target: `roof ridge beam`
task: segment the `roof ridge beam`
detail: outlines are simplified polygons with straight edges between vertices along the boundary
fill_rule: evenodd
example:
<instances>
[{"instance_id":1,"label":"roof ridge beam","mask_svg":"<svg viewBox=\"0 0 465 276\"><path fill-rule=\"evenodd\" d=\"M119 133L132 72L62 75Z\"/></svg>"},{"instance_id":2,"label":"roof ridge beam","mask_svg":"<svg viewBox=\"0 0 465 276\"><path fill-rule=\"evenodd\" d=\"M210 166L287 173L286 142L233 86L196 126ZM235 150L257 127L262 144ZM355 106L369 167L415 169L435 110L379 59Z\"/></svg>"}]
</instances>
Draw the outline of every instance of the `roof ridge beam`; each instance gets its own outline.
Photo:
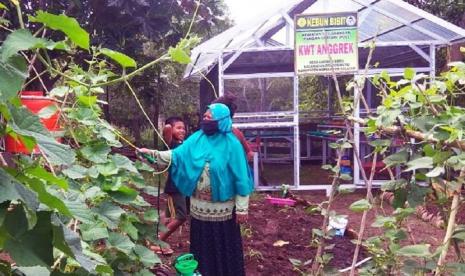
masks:
<instances>
[{"instance_id":1,"label":"roof ridge beam","mask_svg":"<svg viewBox=\"0 0 465 276\"><path fill-rule=\"evenodd\" d=\"M412 28L424 34L442 42L445 44L451 44L446 39L420 26L415 25L413 24L408 20L406 20L392 13L378 7L377 7L371 3L368 4L364 2L366 1L360 0L351 0L354 2L366 7L372 6L372 10L376 11L392 19Z\"/></svg>"}]
</instances>

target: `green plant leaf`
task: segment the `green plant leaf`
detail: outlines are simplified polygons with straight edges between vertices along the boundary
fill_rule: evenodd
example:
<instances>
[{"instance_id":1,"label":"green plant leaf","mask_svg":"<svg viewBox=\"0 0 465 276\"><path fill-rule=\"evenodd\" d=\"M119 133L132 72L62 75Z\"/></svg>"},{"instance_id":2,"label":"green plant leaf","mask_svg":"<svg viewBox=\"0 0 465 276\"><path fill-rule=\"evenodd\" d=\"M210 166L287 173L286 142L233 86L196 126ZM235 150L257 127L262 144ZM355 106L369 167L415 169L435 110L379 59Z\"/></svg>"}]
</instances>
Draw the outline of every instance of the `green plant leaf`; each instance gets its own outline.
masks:
<instances>
[{"instance_id":1,"label":"green plant leaf","mask_svg":"<svg viewBox=\"0 0 465 276\"><path fill-rule=\"evenodd\" d=\"M69 165L75 162L75 153L69 145L62 144L58 142L54 139L47 136L44 136L40 134L33 135L37 142L37 144L40 149L48 158L50 162L55 165Z\"/></svg>"},{"instance_id":2,"label":"green plant leaf","mask_svg":"<svg viewBox=\"0 0 465 276\"><path fill-rule=\"evenodd\" d=\"M408 153L407 151L403 149L398 152L388 156L383 161L386 165L386 166L390 167L402 164L406 163L408 158Z\"/></svg>"},{"instance_id":3,"label":"green plant leaf","mask_svg":"<svg viewBox=\"0 0 465 276\"><path fill-rule=\"evenodd\" d=\"M386 231L385 232L385 236L392 240L403 240L407 238L407 235L403 229L390 229Z\"/></svg>"},{"instance_id":4,"label":"green plant leaf","mask_svg":"<svg viewBox=\"0 0 465 276\"><path fill-rule=\"evenodd\" d=\"M391 180L386 182L382 184L381 189L383 191L394 191L403 188L405 188L408 183L407 180L403 179Z\"/></svg>"},{"instance_id":5,"label":"green plant leaf","mask_svg":"<svg viewBox=\"0 0 465 276\"><path fill-rule=\"evenodd\" d=\"M436 151L433 157L433 163L436 164L441 164L447 160L448 160L449 157L453 155L453 152L449 151Z\"/></svg>"},{"instance_id":6,"label":"green plant leaf","mask_svg":"<svg viewBox=\"0 0 465 276\"><path fill-rule=\"evenodd\" d=\"M298 259L293 258L289 258L289 260L293 266L297 266L297 267L301 265L302 265L302 261Z\"/></svg>"},{"instance_id":7,"label":"green plant leaf","mask_svg":"<svg viewBox=\"0 0 465 276\"><path fill-rule=\"evenodd\" d=\"M9 174L0 167L0 203L13 200L18 200L26 204L29 209L33 210L37 210L39 206L39 202L36 193L33 192L19 182Z\"/></svg>"},{"instance_id":8,"label":"green plant leaf","mask_svg":"<svg viewBox=\"0 0 465 276\"><path fill-rule=\"evenodd\" d=\"M410 171L420 169L428 169L433 168L433 158L429 157L422 157L418 158L408 162L407 164L408 168L404 171Z\"/></svg>"},{"instance_id":9,"label":"green plant leaf","mask_svg":"<svg viewBox=\"0 0 465 276\"><path fill-rule=\"evenodd\" d=\"M94 218L96 214L95 214L90 210L85 202L77 198L71 198L64 200L64 201L67 207L73 215L76 218L82 222L85 223L91 224L95 222Z\"/></svg>"},{"instance_id":10,"label":"green plant leaf","mask_svg":"<svg viewBox=\"0 0 465 276\"><path fill-rule=\"evenodd\" d=\"M125 211L121 208L107 201L108 202L104 202L100 205L99 206L92 209L95 213L99 215L100 219L101 219L107 224L109 228L114 229L117 227L120 220L121 215L125 213Z\"/></svg>"},{"instance_id":11,"label":"green plant leaf","mask_svg":"<svg viewBox=\"0 0 465 276\"><path fill-rule=\"evenodd\" d=\"M408 80L412 80L415 76L415 72L414 69L410 68L405 68L404 71L404 78Z\"/></svg>"},{"instance_id":12,"label":"green plant leaf","mask_svg":"<svg viewBox=\"0 0 465 276\"><path fill-rule=\"evenodd\" d=\"M390 82L391 81L389 73L385 70L383 70L380 74L380 78L384 79L386 82Z\"/></svg>"},{"instance_id":13,"label":"green plant leaf","mask_svg":"<svg viewBox=\"0 0 465 276\"><path fill-rule=\"evenodd\" d=\"M440 176L441 174L445 173L445 168L441 166L438 166L436 167L432 170L427 173L426 172L426 176L431 178Z\"/></svg>"},{"instance_id":14,"label":"green plant leaf","mask_svg":"<svg viewBox=\"0 0 465 276\"><path fill-rule=\"evenodd\" d=\"M78 96L78 101L84 105L90 107L91 107L97 103L97 96L88 96L80 95L82 96Z\"/></svg>"},{"instance_id":15,"label":"green plant leaf","mask_svg":"<svg viewBox=\"0 0 465 276\"><path fill-rule=\"evenodd\" d=\"M176 48L170 47L168 51L169 54L172 60L181 64L188 64L192 61L191 60L189 56L181 47L177 46Z\"/></svg>"},{"instance_id":16,"label":"green plant leaf","mask_svg":"<svg viewBox=\"0 0 465 276\"><path fill-rule=\"evenodd\" d=\"M370 141L369 144L370 145L373 147L388 147L390 146L392 141L391 140L381 139L375 139L377 140Z\"/></svg>"},{"instance_id":17,"label":"green plant leaf","mask_svg":"<svg viewBox=\"0 0 465 276\"><path fill-rule=\"evenodd\" d=\"M52 184L54 184L64 189L68 189L68 183L65 179L59 178L55 176L51 173L47 171L42 167L36 166L38 167L29 168L25 170L25 174L44 180Z\"/></svg>"},{"instance_id":18,"label":"green plant leaf","mask_svg":"<svg viewBox=\"0 0 465 276\"><path fill-rule=\"evenodd\" d=\"M28 211L25 205L21 204L11 206L14 208L14 209L7 212L4 219L4 223L2 226L3 230L11 237L14 239L18 239L29 230L33 229L37 222L37 217L35 211L32 215L28 214Z\"/></svg>"},{"instance_id":19,"label":"green plant leaf","mask_svg":"<svg viewBox=\"0 0 465 276\"><path fill-rule=\"evenodd\" d=\"M52 105L45 107L40 110L37 114L38 117L42 119L47 119L51 117L56 114L57 114L58 108L56 105Z\"/></svg>"},{"instance_id":20,"label":"green plant leaf","mask_svg":"<svg viewBox=\"0 0 465 276\"><path fill-rule=\"evenodd\" d=\"M134 251L138 258L145 266L150 267L154 266L156 264L161 264L161 261L158 256L153 253L152 251L145 247L141 245L137 244L134 248Z\"/></svg>"},{"instance_id":21,"label":"green plant leaf","mask_svg":"<svg viewBox=\"0 0 465 276\"><path fill-rule=\"evenodd\" d=\"M460 231L455 233L454 233L452 237L456 239L463 240L465 240L465 231Z\"/></svg>"},{"instance_id":22,"label":"green plant leaf","mask_svg":"<svg viewBox=\"0 0 465 276\"><path fill-rule=\"evenodd\" d=\"M406 194L405 190L399 189L394 191L394 199L392 205L395 208L403 208L405 205L406 200L407 202L407 192Z\"/></svg>"},{"instance_id":23,"label":"green plant leaf","mask_svg":"<svg viewBox=\"0 0 465 276\"><path fill-rule=\"evenodd\" d=\"M76 19L69 17L63 14L57 15L42 11L38 11L35 17L30 16L29 19L32 22L38 22L43 24L51 29L60 31L64 33L73 43L82 48L88 50L90 43L89 34L83 29L80 26Z\"/></svg>"},{"instance_id":24,"label":"green plant leaf","mask_svg":"<svg viewBox=\"0 0 465 276\"><path fill-rule=\"evenodd\" d=\"M349 208L351 211L358 212L362 212L371 209L372 206L371 205L368 200L364 199L361 199L357 201L352 203Z\"/></svg>"},{"instance_id":25,"label":"green plant leaf","mask_svg":"<svg viewBox=\"0 0 465 276\"><path fill-rule=\"evenodd\" d=\"M81 245L81 240L80 236L76 233L67 228L56 216L52 216L53 234L53 245L60 250L69 256L73 258L88 272L92 273L96 270L97 263L93 261L88 257L84 255L82 246Z\"/></svg>"},{"instance_id":26,"label":"green plant leaf","mask_svg":"<svg viewBox=\"0 0 465 276\"><path fill-rule=\"evenodd\" d=\"M13 98L17 96L17 92L21 89L23 83L28 76L27 65L23 57L19 56L13 56L6 62L2 62L0 59L0 102L6 102Z\"/></svg>"},{"instance_id":27,"label":"green plant leaf","mask_svg":"<svg viewBox=\"0 0 465 276\"><path fill-rule=\"evenodd\" d=\"M137 191L127 186L123 185L121 185L116 189L112 190L108 190L107 192L113 199L119 203L124 204L129 204L131 203L136 204L132 201L134 201L138 195Z\"/></svg>"},{"instance_id":28,"label":"green plant leaf","mask_svg":"<svg viewBox=\"0 0 465 276\"><path fill-rule=\"evenodd\" d=\"M80 165L78 165L76 164L62 171L63 174L72 179L81 179L86 177L88 172L88 169Z\"/></svg>"},{"instance_id":29,"label":"green plant leaf","mask_svg":"<svg viewBox=\"0 0 465 276\"><path fill-rule=\"evenodd\" d=\"M117 168L124 169L130 172L137 173L139 173L138 172L137 168L133 165L133 163L130 159L125 156L118 154L113 154L111 158L112 160L115 164Z\"/></svg>"},{"instance_id":30,"label":"green plant leaf","mask_svg":"<svg viewBox=\"0 0 465 276\"><path fill-rule=\"evenodd\" d=\"M135 163L135 167L136 167L138 171L143 172L141 171L152 172L155 170L152 167L145 163L138 160Z\"/></svg>"},{"instance_id":31,"label":"green plant leaf","mask_svg":"<svg viewBox=\"0 0 465 276\"><path fill-rule=\"evenodd\" d=\"M0 228L3 223L7 213L9 205L9 202L5 202L0 204ZM0 247L1 249L1 244Z\"/></svg>"},{"instance_id":32,"label":"green plant leaf","mask_svg":"<svg viewBox=\"0 0 465 276\"><path fill-rule=\"evenodd\" d=\"M0 9L9 10L7 6L6 6L2 3L0 3Z\"/></svg>"},{"instance_id":33,"label":"green plant leaf","mask_svg":"<svg viewBox=\"0 0 465 276\"><path fill-rule=\"evenodd\" d=\"M40 121L39 117L34 114L25 107L24 106L18 107L12 105L8 105L11 116L10 121L11 128L16 132L21 135L32 136L36 133L42 134L44 136L50 136L50 133L48 132Z\"/></svg>"},{"instance_id":34,"label":"green plant leaf","mask_svg":"<svg viewBox=\"0 0 465 276\"><path fill-rule=\"evenodd\" d=\"M353 179L351 175L347 174L340 174L340 177L338 177L342 180L347 181L351 181Z\"/></svg>"},{"instance_id":35,"label":"green plant leaf","mask_svg":"<svg viewBox=\"0 0 465 276\"><path fill-rule=\"evenodd\" d=\"M109 246L113 247L127 255L129 255L133 249L134 249L135 245L128 237L115 232L109 232L109 237L107 241Z\"/></svg>"},{"instance_id":36,"label":"green plant leaf","mask_svg":"<svg viewBox=\"0 0 465 276\"><path fill-rule=\"evenodd\" d=\"M153 276L153 273L146 269L141 269L140 271L136 272L135 272L134 276Z\"/></svg>"},{"instance_id":37,"label":"green plant leaf","mask_svg":"<svg viewBox=\"0 0 465 276\"><path fill-rule=\"evenodd\" d=\"M378 227L391 228L394 224L395 226L396 219L393 217L391 217L377 216L375 220L372 224L372 225L370 226L380 228Z\"/></svg>"},{"instance_id":38,"label":"green plant leaf","mask_svg":"<svg viewBox=\"0 0 465 276\"><path fill-rule=\"evenodd\" d=\"M41 48L39 49L45 48L53 42L46 41L46 39L34 37L29 30L25 29L19 29L9 34L5 40L2 45L1 52L1 61L6 63L10 57L14 56L20 51L36 49Z\"/></svg>"},{"instance_id":39,"label":"green plant leaf","mask_svg":"<svg viewBox=\"0 0 465 276\"><path fill-rule=\"evenodd\" d=\"M31 113L27 108L23 107L16 108L9 104L9 109L11 116L9 123L12 129L18 134L35 138L38 146L47 156L52 164L59 165L69 165L75 161L75 152L67 145L58 143L44 127L37 116Z\"/></svg>"},{"instance_id":40,"label":"green plant leaf","mask_svg":"<svg viewBox=\"0 0 465 276\"><path fill-rule=\"evenodd\" d=\"M432 190L426 187L422 187L416 184L412 184L410 187L410 190L407 196L407 200L409 204L410 207L414 208L424 203L425 201L425 196Z\"/></svg>"},{"instance_id":41,"label":"green plant leaf","mask_svg":"<svg viewBox=\"0 0 465 276\"><path fill-rule=\"evenodd\" d=\"M33 190L37 193L39 201L47 206L53 210L57 210L59 212L64 215L70 216L72 215L63 201L57 197L51 194L47 191L43 182L38 179L34 179L26 177L22 177L21 180L26 183L27 183L31 190Z\"/></svg>"},{"instance_id":42,"label":"green plant leaf","mask_svg":"<svg viewBox=\"0 0 465 276\"><path fill-rule=\"evenodd\" d=\"M52 97L63 97L72 90L69 87L65 86L57 86L52 89L49 94L51 98Z\"/></svg>"},{"instance_id":43,"label":"green plant leaf","mask_svg":"<svg viewBox=\"0 0 465 276\"><path fill-rule=\"evenodd\" d=\"M414 208L410 208L410 207L408 208L397 208L393 213L393 214L397 221L402 220L403 220L416 212L416 209Z\"/></svg>"},{"instance_id":44,"label":"green plant leaf","mask_svg":"<svg viewBox=\"0 0 465 276\"><path fill-rule=\"evenodd\" d=\"M81 234L83 239L87 241L92 241L110 237L108 231L104 222L98 222L94 224L81 224L80 227Z\"/></svg>"},{"instance_id":45,"label":"green plant leaf","mask_svg":"<svg viewBox=\"0 0 465 276\"><path fill-rule=\"evenodd\" d=\"M98 138L101 138L105 139L110 146L119 147L123 146L122 145L117 138L113 131L105 127L97 127L98 131Z\"/></svg>"},{"instance_id":46,"label":"green plant leaf","mask_svg":"<svg viewBox=\"0 0 465 276\"><path fill-rule=\"evenodd\" d=\"M99 273L99 275L114 275L114 271L113 270L109 265L104 265L100 264L96 267L95 271Z\"/></svg>"},{"instance_id":47,"label":"green plant leaf","mask_svg":"<svg viewBox=\"0 0 465 276\"><path fill-rule=\"evenodd\" d=\"M16 270L21 272L25 276L48 276L50 275L50 271L45 267L41 266L37 266L23 267L19 266L21 267L16 267Z\"/></svg>"},{"instance_id":48,"label":"green plant leaf","mask_svg":"<svg viewBox=\"0 0 465 276\"><path fill-rule=\"evenodd\" d=\"M409 257L427 257L431 255L431 254L429 250L430 246L429 244L418 244L416 245L411 245L405 246L399 249L396 253L398 255Z\"/></svg>"},{"instance_id":49,"label":"green plant leaf","mask_svg":"<svg viewBox=\"0 0 465 276\"><path fill-rule=\"evenodd\" d=\"M136 61L130 57L120 52L119 52L105 48L103 48L99 51L103 54L107 56L118 63L124 68L135 67L137 67Z\"/></svg>"},{"instance_id":50,"label":"green plant leaf","mask_svg":"<svg viewBox=\"0 0 465 276\"><path fill-rule=\"evenodd\" d=\"M88 160L98 164L107 162L107 155L110 153L111 149L108 145L103 142L98 142L100 143L92 144L85 146L80 150L82 155Z\"/></svg>"},{"instance_id":51,"label":"green plant leaf","mask_svg":"<svg viewBox=\"0 0 465 276\"><path fill-rule=\"evenodd\" d=\"M104 176L108 176L115 175L118 173L118 169L114 163L110 162L111 163L102 164L98 164L96 167L99 173L103 175Z\"/></svg>"},{"instance_id":52,"label":"green plant leaf","mask_svg":"<svg viewBox=\"0 0 465 276\"><path fill-rule=\"evenodd\" d=\"M144 220L150 222L157 222L159 218L158 219L158 214L157 210L151 209L145 212L144 213Z\"/></svg>"},{"instance_id":53,"label":"green plant leaf","mask_svg":"<svg viewBox=\"0 0 465 276\"><path fill-rule=\"evenodd\" d=\"M96 198L103 198L105 197L105 193L102 191L100 187L96 186L92 186L84 192L84 197L85 195L86 200L93 200Z\"/></svg>"},{"instance_id":54,"label":"green plant leaf","mask_svg":"<svg viewBox=\"0 0 465 276\"><path fill-rule=\"evenodd\" d=\"M15 261L18 266L40 266L49 267L53 263L52 228L50 220L51 212L37 212L37 223L33 229L22 234L14 239L8 239L5 243L4 248Z\"/></svg>"},{"instance_id":55,"label":"green plant leaf","mask_svg":"<svg viewBox=\"0 0 465 276\"><path fill-rule=\"evenodd\" d=\"M37 143L35 139L33 137L25 136L18 136L16 135L20 142L24 144L27 150L32 151L35 147Z\"/></svg>"},{"instance_id":56,"label":"green plant leaf","mask_svg":"<svg viewBox=\"0 0 465 276\"><path fill-rule=\"evenodd\" d=\"M137 240L138 238L138 231L137 229L129 220L125 219L120 223L120 229L124 232L128 234L133 240Z\"/></svg>"}]
</instances>

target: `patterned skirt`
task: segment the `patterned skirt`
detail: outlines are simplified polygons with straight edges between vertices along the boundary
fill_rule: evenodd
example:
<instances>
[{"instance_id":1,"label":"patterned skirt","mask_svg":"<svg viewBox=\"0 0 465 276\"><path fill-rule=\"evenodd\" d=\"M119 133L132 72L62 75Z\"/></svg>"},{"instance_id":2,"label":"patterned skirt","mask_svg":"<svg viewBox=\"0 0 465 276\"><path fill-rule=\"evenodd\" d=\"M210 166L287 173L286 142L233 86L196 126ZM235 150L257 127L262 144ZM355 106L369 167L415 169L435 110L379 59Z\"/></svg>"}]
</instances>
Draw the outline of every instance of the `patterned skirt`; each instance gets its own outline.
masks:
<instances>
[{"instance_id":1,"label":"patterned skirt","mask_svg":"<svg viewBox=\"0 0 465 276\"><path fill-rule=\"evenodd\" d=\"M195 258L199 263L198 269L202 276L240 276L245 275L242 242L240 231L240 227L235 220L235 214L231 220L215 222L209 221L202 221L191 217L190 242L190 252L193 253Z\"/></svg>"}]
</instances>

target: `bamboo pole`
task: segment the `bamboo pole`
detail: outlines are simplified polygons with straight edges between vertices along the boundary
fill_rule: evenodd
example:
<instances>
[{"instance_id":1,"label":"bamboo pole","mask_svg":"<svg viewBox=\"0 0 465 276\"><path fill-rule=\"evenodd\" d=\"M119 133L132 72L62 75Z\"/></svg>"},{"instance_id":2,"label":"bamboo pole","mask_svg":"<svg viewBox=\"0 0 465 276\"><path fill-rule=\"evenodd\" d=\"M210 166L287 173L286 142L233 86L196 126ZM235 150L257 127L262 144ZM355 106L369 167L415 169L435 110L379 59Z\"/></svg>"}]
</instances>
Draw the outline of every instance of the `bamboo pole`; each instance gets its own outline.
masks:
<instances>
[{"instance_id":1,"label":"bamboo pole","mask_svg":"<svg viewBox=\"0 0 465 276\"><path fill-rule=\"evenodd\" d=\"M460 197L462 189L462 185L460 185L459 189L455 191L453 197L451 206L451 210L448 221L446 233L444 237L441 253L439 258L437 264L435 275L441 275L441 269L444 264L450 244L451 239L455 229L455 221L458 210L460 203ZM462 168L461 172L459 177L465 177L465 168Z\"/></svg>"}]
</instances>

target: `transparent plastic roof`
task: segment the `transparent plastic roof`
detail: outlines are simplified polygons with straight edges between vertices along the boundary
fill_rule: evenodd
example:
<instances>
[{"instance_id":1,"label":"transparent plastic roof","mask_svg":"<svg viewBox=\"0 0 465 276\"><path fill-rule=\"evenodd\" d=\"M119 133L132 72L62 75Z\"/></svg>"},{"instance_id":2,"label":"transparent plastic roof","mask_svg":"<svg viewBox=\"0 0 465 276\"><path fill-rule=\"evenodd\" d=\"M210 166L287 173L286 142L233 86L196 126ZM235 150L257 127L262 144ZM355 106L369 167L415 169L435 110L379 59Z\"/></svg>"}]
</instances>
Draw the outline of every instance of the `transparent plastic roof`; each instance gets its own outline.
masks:
<instances>
[{"instance_id":1,"label":"transparent plastic roof","mask_svg":"<svg viewBox=\"0 0 465 276\"><path fill-rule=\"evenodd\" d=\"M285 0L281 7L271 8L252 18L247 22L233 27L197 46L192 52L192 63L186 68L185 77L197 75L201 71L206 71L218 62L218 58L222 54L225 61L233 55L235 51L240 50L246 52L248 48L260 48L264 50L279 47L292 50L294 41L292 35L287 34L286 40L286 27L292 31L293 26L292 20L296 14L305 13L328 13L352 11L357 11L359 18L359 42L363 43L375 39L377 43L394 46L405 45L433 45L442 46L465 40L465 30L409 4L401 0ZM279 57L273 61L279 64Z\"/></svg>"}]
</instances>

